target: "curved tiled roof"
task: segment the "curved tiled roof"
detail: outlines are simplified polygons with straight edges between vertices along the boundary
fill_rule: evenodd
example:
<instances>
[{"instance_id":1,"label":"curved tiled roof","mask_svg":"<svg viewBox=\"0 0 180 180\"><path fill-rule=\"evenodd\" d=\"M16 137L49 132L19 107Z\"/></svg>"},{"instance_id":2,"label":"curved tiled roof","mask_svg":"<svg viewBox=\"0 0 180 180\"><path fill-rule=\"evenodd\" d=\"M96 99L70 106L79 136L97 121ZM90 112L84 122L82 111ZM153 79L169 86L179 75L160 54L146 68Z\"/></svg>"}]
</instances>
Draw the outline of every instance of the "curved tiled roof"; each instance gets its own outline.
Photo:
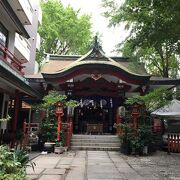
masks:
<instances>
[{"instance_id":1,"label":"curved tiled roof","mask_svg":"<svg viewBox=\"0 0 180 180\"><path fill-rule=\"evenodd\" d=\"M85 65L104 65L117 68L126 72L132 75L139 76L141 77L144 76L150 77L151 76L147 73L142 64L136 64L136 65L130 62L126 61L120 61L118 62L109 57L107 57L101 49L96 49L96 51L93 47L88 53L74 61L72 59L71 61L69 60L66 61L66 57L68 57L69 56L64 57L64 60L54 60L56 59L51 60L44 65L41 71L42 74L45 75L61 74L66 72L76 67L79 67Z\"/></svg>"}]
</instances>

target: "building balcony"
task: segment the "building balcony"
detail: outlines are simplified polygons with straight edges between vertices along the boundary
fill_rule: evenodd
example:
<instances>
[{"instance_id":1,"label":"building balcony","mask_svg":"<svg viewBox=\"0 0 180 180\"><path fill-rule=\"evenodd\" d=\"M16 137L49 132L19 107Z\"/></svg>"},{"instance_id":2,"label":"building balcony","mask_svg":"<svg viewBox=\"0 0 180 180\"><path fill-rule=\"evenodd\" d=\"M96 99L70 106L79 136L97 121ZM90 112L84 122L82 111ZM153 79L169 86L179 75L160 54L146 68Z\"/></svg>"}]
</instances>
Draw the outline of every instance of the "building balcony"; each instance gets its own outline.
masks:
<instances>
[{"instance_id":1,"label":"building balcony","mask_svg":"<svg viewBox=\"0 0 180 180\"><path fill-rule=\"evenodd\" d=\"M30 58L30 50L31 46L28 40L17 33L16 32L15 39L15 46L14 53L17 58L20 59L21 62L24 63L28 62Z\"/></svg>"},{"instance_id":2,"label":"building balcony","mask_svg":"<svg viewBox=\"0 0 180 180\"><path fill-rule=\"evenodd\" d=\"M10 71L13 70L17 73L22 76L24 75L23 68L25 68L25 66L23 66L21 61L16 57L15 58L14 54L9 51L8 48L7 48L0 43L0 60L0 65L2 65L6 67L6 69L9 69ZM2 62L3 60L3 63L1 63Z\"/></svg>"},{"instance_id":3,"label":"building balcony","mask_svg":"<svg viewBox=\"0 0 180 180\"><path fill-rule=\"evenodd\" d=\"M32 23L33 14L33 10L32 5L30 0L8 0L8 2L19 19L23 25L31 25Z\"/></svg>"},{"instance_id":4,"label":"building balcony","mask_svg":"<svg viewBox=\"0 0 180 180\"><path fill-rule=\"evenodd\" d=\"M40 43L41 39L39 33L37 33L37 39L36 44L36 48L39 52L40 48Z\"/></svg>"},{"instance_id":5,"label":"building balcony","mask_svg":"<svg viewBox=\"0 0 180 180\"><path fill-rule=\"evenodd\" d=\"M41 25L42 23L42 10L40 6L39 5L38 14L38 24Z\"/></svg>"}]
</instances>

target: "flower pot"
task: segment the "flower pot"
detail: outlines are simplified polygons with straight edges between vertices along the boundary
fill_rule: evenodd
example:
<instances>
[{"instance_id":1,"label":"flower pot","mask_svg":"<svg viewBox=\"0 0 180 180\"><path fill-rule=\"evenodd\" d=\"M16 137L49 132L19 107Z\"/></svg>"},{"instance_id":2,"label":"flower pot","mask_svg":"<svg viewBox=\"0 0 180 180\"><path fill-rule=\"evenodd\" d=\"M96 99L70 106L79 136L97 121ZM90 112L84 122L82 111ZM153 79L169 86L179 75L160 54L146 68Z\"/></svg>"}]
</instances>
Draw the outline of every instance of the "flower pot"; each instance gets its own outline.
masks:
<instances>
[{"instance_id":1,"label":"flower pot","mask_svg":"<svg viewBox=\"0 0 180 180\"><path fill-rule=\"evenodd\" d=\"M64 147L59 147L55 146L54 149L54 153L60 154L64 152Z\"/></svg>"},{"instance_id":2,"label":"flower pot","mask_svg":"<svg viewBox=\"0 0 180 180\"><path fill-rule=\"evenodd\" d=\"M148 146L144 146L143 149L143 155L147 155L148 153Z\"/></svg>"},{"instance_id":3,"label":"flower pot","mask_svg":"<svg viewBox=\"0 0 180 180\"><path fill-rule=\"evenodd\" d=\"M54 147L55 143L47 142L45 142L44 145L43 151L48 151L46 152L50 153L54 151Z\"/></svg>"},{"instance_id":4,"label":"flower pot","mask_svg":"<svg viewBox=\"0 0 180 180\"><path fill-rule=\"evenodd\" d=\"M120 149L121 153L126 154L124 155L129 155L131 152L131 150L128 144L126 143L122 143Z\"/></svg>"}]
</instances>

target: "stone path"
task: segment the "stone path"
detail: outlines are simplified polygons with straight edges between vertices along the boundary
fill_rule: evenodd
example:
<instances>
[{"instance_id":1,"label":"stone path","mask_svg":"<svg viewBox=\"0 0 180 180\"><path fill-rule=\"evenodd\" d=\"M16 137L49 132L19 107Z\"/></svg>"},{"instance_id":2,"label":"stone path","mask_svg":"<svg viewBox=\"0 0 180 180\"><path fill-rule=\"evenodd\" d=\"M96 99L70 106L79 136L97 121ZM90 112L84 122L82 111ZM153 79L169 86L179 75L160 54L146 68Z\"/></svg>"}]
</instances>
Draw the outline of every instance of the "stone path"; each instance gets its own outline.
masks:
<instances>
[{"instance_id":1,"label":"stone path","mask_svg":"<svg viewBox=\"0 0 180 180\"><path fill-rule=\"evenodd\" d=\"M170 180L168 179L176 180L180 180L180 154L173 154L169 155L165 152L158 152L151 156L141 157L127 156L123 155L118 152L92 151L70 151L63 154L58 155L54 154L41 155L32 160L36 163L35 172L29 167L27 168L27 172L29 179L46 180L104 180L126 180L124 179L143 180L160 180Z\"/></svg>"}]
</instances>

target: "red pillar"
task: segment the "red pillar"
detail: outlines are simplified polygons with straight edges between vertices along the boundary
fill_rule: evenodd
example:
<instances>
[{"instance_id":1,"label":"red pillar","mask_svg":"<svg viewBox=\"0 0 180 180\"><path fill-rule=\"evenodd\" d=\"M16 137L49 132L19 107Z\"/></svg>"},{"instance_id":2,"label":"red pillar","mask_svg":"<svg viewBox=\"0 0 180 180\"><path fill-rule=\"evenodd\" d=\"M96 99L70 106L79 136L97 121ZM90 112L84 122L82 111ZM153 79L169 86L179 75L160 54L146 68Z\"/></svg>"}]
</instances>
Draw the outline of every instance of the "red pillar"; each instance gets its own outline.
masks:
<instances>
[{"instance_id":1,"label":"red pillar","mask_svg":"<svg viewBox=\"0 0 180 180\"><path fill-rule=\"evenodd\" d=\"M72 136L73 130L73 126L72 117L70 117L70 138Z\"/></svg>"},{"instance_id":2,"label":"red pillar","mask_svg":"<svg viewBox=\"0 0 180 180\"><path fill-rule=\"evenodd\" d=\"M71 146L70 145L70 142L72 134L72 127L73 129L72 122L72 117L71 116L67 116L67 123L68 125L67 130L66 143L67 147Z\"/></svg>"},{"instance_id":3,"label":"red pillar","mask_svg":"<svg viewBox=\"0 0 180 180\"><path fill-rule=\"evenodd\" d=\"M139 115L139 113L135 112L131 115L133 115L133 121L134 119L133 124L134 129L137 129L137 119Z\"/></svg>"},{"instance_id":4,"label":"red pillar","mask_svg":"<svg viewBox=\"0 0 180 180\"><path fill-rule=\"evenodd\" d=\"M118 113L117 112L116 119L116 126L117 124L116 133L117 135L120 134L120 127L119 126L122 120Z\"/></svg>"},{"instance_id":5,"label":"red pillar","mask_svg":"<svg viewBox=\"0 0 180 180\"><path fill-rule=\"evenodd\" d=\"M20 98L20 94L18 90L16 90L16 94L14 95L16 95L14 101L14 112L12 124L12 131L13 135L12 139L13 137L12 141L12 145L10 146L14 147L15 140L16 128L17 128L18 114L21 106L20 101L21 103Z\"/></svg>"},{"instance_id":6,"label":"red pillar","mask_svg":"<svg viewBox=\"0 0 180 180\"><path fill-rule=\"evenodd\" d=\"M59 113L58 117L58 121L57 132L57 141L60 141L60 137L61 123L61 115Z\"/></svg>"},{"instance_id":7,"label":"red pillar","mask_svg":"<svg viewBox=\"0 0 180 180\"><path fill-rule=\"evenodd\" d=\"M27 125L26 120L25 118L23 127L24 133L24 141L23 146L25 147L27 143L27 127L26 129Z\"/></svg>"},{"instance_id":8,"label":"red pillar","mask_svg":"<svg viewBox=\"0 0 180 180\"><path fill-rule=\"evenodd\" d=\"M67 131L66 144L67 147L69 147L70 143L70 122L66 123L68 124Z\"/></svg>"}]
</instances>

